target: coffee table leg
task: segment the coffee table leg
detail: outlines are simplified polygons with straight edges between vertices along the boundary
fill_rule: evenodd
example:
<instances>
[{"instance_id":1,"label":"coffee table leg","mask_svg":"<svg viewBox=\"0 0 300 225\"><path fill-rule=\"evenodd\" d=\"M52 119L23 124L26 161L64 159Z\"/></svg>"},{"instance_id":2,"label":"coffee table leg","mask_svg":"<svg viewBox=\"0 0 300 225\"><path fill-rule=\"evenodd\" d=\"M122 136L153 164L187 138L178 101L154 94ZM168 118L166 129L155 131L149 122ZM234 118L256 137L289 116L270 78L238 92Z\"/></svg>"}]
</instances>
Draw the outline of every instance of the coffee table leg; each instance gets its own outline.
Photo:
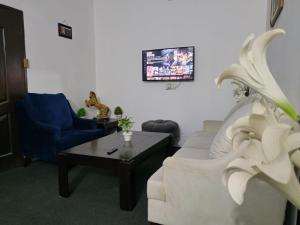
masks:
<instances>
[{"instance_id":1,"label":"coffee table leg","mask_svg":"<svg viewBox=\"0 0 300 225\"><path fill-rule=\"evenodd\" d=\"M59 155L58 156L58 174L59 190L59 194L63 197L69 197L70 195L68 179L68 167L67 156L61 154Z\"/></svg>"},{"instance_id":2,"label":"coffee table leg","mask_svg":"<svg viewBox=\"0 0 300 225\"><path fill-rule=\"evenodd\" d=\"M135 168L128 163L126 162L120 162L119 169L119 176L120 182L119 187L120 201L120 208L124 210L131 211L134 207L136 202L135 201L135 194L136 196L135 189Z\"/></svg>"}]
</instances>

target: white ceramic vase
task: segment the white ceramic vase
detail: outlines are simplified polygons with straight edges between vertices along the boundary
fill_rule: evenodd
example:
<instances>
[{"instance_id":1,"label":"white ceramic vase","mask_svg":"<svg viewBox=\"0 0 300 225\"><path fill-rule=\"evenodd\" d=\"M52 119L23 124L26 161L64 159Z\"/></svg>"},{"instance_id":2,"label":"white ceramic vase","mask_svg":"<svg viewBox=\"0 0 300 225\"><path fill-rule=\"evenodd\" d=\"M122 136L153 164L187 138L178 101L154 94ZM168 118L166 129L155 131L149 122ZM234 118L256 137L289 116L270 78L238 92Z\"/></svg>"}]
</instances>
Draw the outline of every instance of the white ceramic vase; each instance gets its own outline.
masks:
<instances>
[{"instance_id":1,"label":"white ceramic vase","mask_svg":"<svg viewBox=\"0 0 300 225\"><path fill-rule=\"evenodd\" d=\"M132 137L132 133L133 135L132 131L126 132L124 130L123 134L125 142L130 142Z\"/></svg>"}]
</instances>

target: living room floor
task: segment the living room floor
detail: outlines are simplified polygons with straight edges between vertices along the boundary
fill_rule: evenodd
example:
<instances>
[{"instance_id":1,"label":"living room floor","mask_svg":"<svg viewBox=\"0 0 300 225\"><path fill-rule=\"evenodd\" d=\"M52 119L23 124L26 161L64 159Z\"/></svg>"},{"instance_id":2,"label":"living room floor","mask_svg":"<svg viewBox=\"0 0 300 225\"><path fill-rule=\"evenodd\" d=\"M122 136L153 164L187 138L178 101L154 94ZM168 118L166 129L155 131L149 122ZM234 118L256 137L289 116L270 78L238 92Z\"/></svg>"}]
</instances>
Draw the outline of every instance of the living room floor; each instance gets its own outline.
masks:
<instances>
[{"instance_id":1,"label":"living room floor","mask_svg":"<svg viewBox=\"0 0 300 225\"><path fill-rule=\"evenodd\" d=\"M118 178L104 171L98 169L86 167L76 167L71 170L70 175L70 185L72 193L69 198L63 198L59 196L58 192L57 165L43 162L33 162L30 166L16 168L6 171L0 173L0 197L1 201L0 208L0 224L7 225L102 225L112 225L116 224L133 225L139 225L148 224L147 219L147 209L146 182L148 178L157 168L161 162L156 155L153 159L147 161L138 168L137 173L137 192L139 193L137 205L133 211L129 212L120 210L119 205L119 188Z\"/></svg>"}]
</instances>

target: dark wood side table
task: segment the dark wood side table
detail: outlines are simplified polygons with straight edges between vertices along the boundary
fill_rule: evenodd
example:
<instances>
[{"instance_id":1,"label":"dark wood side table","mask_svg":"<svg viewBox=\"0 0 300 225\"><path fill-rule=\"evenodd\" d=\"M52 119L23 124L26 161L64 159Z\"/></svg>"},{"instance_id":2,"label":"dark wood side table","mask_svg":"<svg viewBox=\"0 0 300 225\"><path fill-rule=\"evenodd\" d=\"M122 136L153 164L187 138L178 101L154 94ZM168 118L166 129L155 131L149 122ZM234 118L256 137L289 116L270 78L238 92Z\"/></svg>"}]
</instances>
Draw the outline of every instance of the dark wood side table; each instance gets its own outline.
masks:
<instances>
[{"instance_id":1,"label":"dark wood side table","mask_svg":"<svg viewBox=\"0 0 300 225\"><path fill-rule=\"evenodd\" d=\"M95 120L97 121L97 127L99 128L103 128L105 132L106 135L114 133L115 131L119 131L118 128L118 121L119 120L115 119L109 118L111 119L99 119Z\"/></svg>"}]
</instances>

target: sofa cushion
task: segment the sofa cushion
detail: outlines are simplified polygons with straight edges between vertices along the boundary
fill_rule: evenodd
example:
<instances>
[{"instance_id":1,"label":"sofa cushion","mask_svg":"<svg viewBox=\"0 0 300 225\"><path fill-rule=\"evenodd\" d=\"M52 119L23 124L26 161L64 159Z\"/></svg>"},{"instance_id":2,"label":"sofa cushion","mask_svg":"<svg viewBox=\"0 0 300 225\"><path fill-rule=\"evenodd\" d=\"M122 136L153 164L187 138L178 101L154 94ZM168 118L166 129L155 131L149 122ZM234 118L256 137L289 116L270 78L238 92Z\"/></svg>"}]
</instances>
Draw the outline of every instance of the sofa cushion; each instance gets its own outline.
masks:
<instances>
[{"instance_id":1,"label":"sofa cushion","mask_svg":"<svg viewBox=\"0 0 300 225\"><path fill-rule=\"evenodd\" d=\"M102 129L91 129L89 130L67 130L62 132L62 136L56 143L58 149L61 150L70 148L95 139L102 137L104 134L104 130Z\"/></svg>"},{"instance_id":2,"label":"sofa cushion","mask_svg":"<svg viewBox=\"0 0 300 225\"><path fill-rule=\"evenodd\" d=\"M230 126L239 118L247 115L250 114L253 108L253 103L258 100L258 97L250 97L244 99L234 106L230 112L229 112L224 121L222 126L214 138L210 147L209 158L213 159L222 157L232 150L232 146L231 141L226 135L226 131L229 126Z\"/></svg>"},{"instance_id":3,"label":"sofa cushion","mask_svg":"<svg viewBox=\"0 0 300 225\"><path fill-rule=\"evenodd\" d=\"M192 159L197 159L204 160L209 158L209 149L203 149L195 148L183 147L177 151L174 155L173 157L185 158Z\"/></svg>"},{"instance_id":4,"label":"sofa cushion","mask_svg":"<svg viewBox=\"0 0 300 225\"><path fill-rule=\"evenodd\" d=\"M204 121L203 122L203 130L205 131L218 133L216 132L219 130L223 123L223 121L213 120L206 120Z\"/></svg>"},{"instance_id":5,"label":"sofa cushion","mask_svg":"<svg viewBox=\"0 0 300 225\"><path fill-rule=\"evenodd\" d=\"M215 131L197 131L190 137L189 137L183 145L183 147L194 148L205 149L209 149L214 138L217 132Z\"/></svg>"},{"instance_id":6,"label":"sofa cushion","mask_svg":"<svg viewBox=\"0 0 300 225\"><path fill-rule=\"evenodd\" d=\"M182 148L177 151L173 157L189 158L196 159L207 159L208 157L210 144L217 132L197 131L187 140ZM162 167L154 173L148 181L147 188L147 194L149 199L164 201L166 200L166 196L163 184L163 167Z\"/></svg>"},{"instance_id":7,"label":"sofa cushion","mask_svg":"<svg viewBox=\"0 0 300 225\"><path fill-rule=\"evenodd\" d=\"M166 196L165 191L163 185L163 167L162 167L154 173L150 178L148 181L147 188L147 195L149 199L153 199L157 200L164 201L166 200Z\"/></svg>"}]
</instances>

